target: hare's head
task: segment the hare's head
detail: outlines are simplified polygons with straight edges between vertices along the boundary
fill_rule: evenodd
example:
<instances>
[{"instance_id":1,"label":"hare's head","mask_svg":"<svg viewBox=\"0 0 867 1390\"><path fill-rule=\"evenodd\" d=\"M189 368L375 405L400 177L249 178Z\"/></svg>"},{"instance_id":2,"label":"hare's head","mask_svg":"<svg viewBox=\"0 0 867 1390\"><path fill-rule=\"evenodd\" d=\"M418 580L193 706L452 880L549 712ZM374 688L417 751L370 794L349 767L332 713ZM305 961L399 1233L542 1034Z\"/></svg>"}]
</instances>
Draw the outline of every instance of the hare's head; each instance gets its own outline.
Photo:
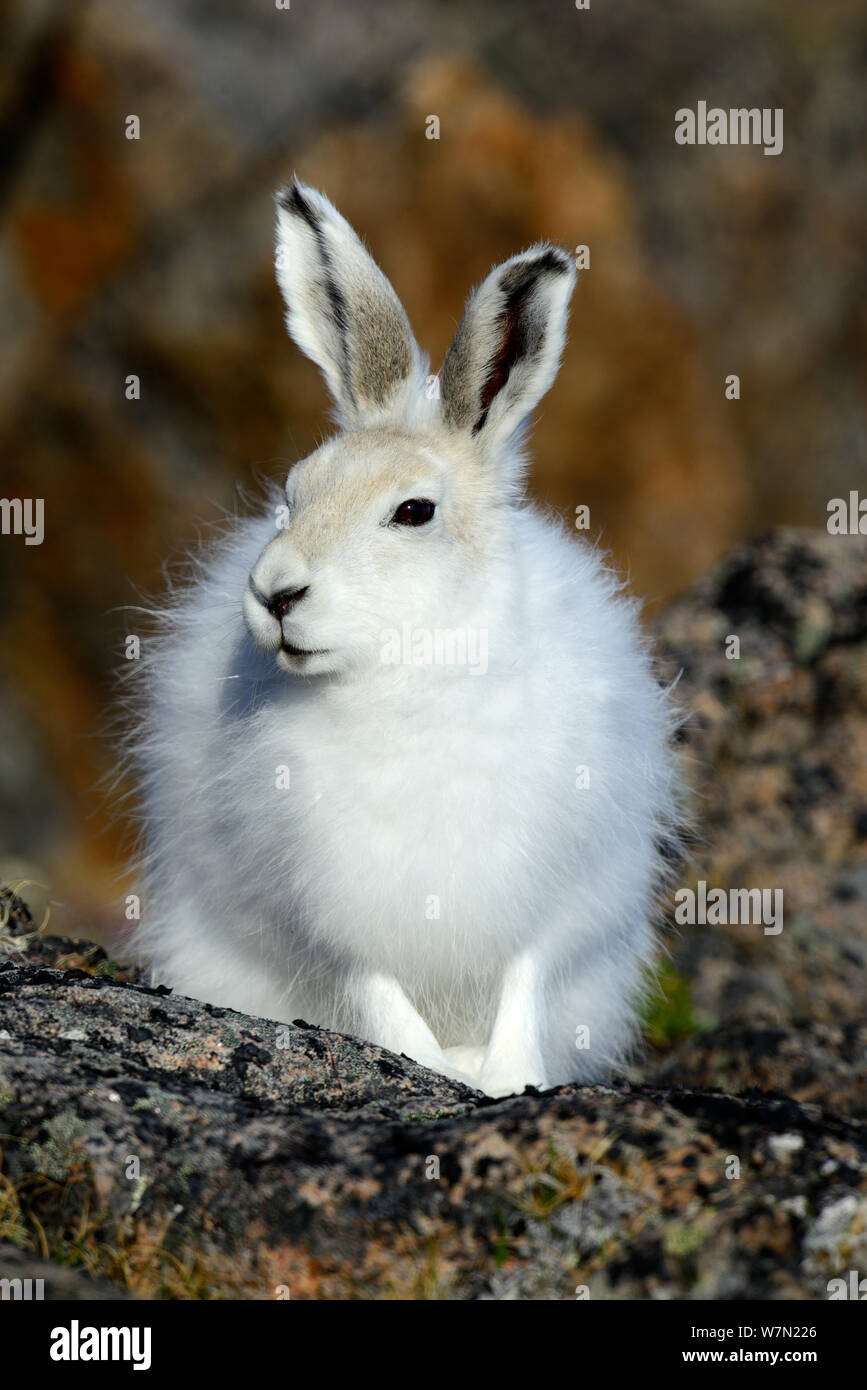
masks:
<instances>
[{"instance_id":1,"label":"hare's head","mask_svg":"<svg viewBox=\"0 0 867 1390\"><path fill-rule=\"evenodd\" d=\"M348 672L380 661L384 632L406 625L430 629L457 628L486 601L495 559L502 560L508 544L510 511L520 496L521 439L530 414L555 377L564 341L568 303L575 277L573 260L557 247L540 244L496 267L471 296L439 377L431 379L397 295L349 225L323 195L296 182L278 196L277 278L285 300L290 334L322 371L336 403L340 432L292 469L286 483L286 511L250 573L244 612L256 645L276 653L279 665L299 675Z\"/></svg>"}]
</instances>

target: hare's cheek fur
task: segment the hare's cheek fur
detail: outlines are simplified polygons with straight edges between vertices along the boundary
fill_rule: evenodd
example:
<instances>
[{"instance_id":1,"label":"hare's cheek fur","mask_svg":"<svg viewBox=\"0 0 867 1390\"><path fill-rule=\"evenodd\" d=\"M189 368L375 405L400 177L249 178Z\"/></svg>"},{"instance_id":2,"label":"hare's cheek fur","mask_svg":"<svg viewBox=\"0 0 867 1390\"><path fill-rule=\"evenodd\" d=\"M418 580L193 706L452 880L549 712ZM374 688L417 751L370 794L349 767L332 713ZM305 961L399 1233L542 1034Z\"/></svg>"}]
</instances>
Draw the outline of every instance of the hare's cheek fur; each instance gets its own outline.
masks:
<instances>
[{"instance_id":1,"label":"hare's cheek fur","mask_svg":"<svg viewBox=\"0 0 867 1390\"><path fill-rule=\"evenodd\" d=\"M498 1096L525 1086L600 1079L628 1057L635 1038L637 1005L653 951L654 896L662 879L662 849L674 841L677 784L670 749L672 710L654 678L633 607L597 553L521 501L521 438L529 413L554 380L575 268L556 247L537 246L496 268L471 297L441 375L442 399L430 401L425 365L395 293L344 220L321 195L295 184L280 197L278 275L293 336L323 370L344 429L292 472L289 522L278 532L269 516L240 523L169 610L164 635L143 667L149 702L134 744L143 780L145 849L139 946L164 981L208 1000L288 1022L296 1018L358 1034ZM438 507L427 531L390 526L390 509L436 492ZM429 657L406 636L464 633L449 662ZM383 652L389 632L400 639L390 661Z\"/></svg>"},{"instance_id":2,"label":"hare's cheek fur","mask_svg":"<svg viewBox=\"0 0 867 1390\"><path fill-rule=\"evenodd\" d=\"M407 624L414 630L435 625L443 598L459 586L448 579L451 569L461 572L437 546L425 545L426 555L401 549L401 542L372 521L365 537L353 537L344 554L333 550L326 556L304 557L288 535L271 540L253 566L243 597L243 610L252 639L261 651L275 654L278 665L291 672L303 668L305 674L366 669L380 665L389 634Z\"/></svg>"},{"instance_id":3,"label":"hare's cheek fur","mask_svg":"<svg viewBox=\"0 0 867 1390\"><path fill-rule=\"evenodd\" d=\"M466 622L486 585L478 564L493 535L505 528L505 509L492 498L488 504L484 536L468 544L462 530L468 505L456 464L420 447L420 441L403 430L379 428L336 441L299 465L292 480L293 503L289 520L268 541L252 565L242 605L252 639L262 652L274 652L278 665L294 673L317 674L367 668L382 662L383 652L401 631L426 634L443 628L443 614L449 615L449 626ZM406 497L434 497L432 514L422 527L395 525L392 514ZM447 480L441 475L448 466L454 475Z\"/></svg>"}]
</instances>

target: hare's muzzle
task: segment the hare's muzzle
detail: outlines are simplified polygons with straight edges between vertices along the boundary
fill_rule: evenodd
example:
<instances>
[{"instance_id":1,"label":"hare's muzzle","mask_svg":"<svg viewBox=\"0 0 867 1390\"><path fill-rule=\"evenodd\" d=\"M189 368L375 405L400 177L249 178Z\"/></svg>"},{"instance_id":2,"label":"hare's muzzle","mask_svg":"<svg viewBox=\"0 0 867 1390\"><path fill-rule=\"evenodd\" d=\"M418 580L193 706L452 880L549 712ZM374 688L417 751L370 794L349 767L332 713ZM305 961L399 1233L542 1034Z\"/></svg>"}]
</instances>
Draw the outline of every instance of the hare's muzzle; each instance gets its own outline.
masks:
<instances>
[{"instance_id":1,"label":"hare's muzzle","mask_svg":"<svg viewBox=\"0 0 867 1390\"><path fill-rule=\"evenodd\" d=\"M302 647L289 640L283 629L283 620L289 616L309 592L309 584L292 588L279 588L270 594L261 589L251 574L244 598L244 608L247 622L255 641L260 648L283 653L287 657L298 659L329 654L326 649Z\"/></svg>"},{"instance_id":2,"label":"hare's muzzle","mask_svg":"<svg viewBox=\"0 0 867 1390\"><path fill-rule=\"evenodd\" d=\"M281 590L267 598L256 591L256 596L273 616L279 621L289 614L295 606L309 591L309 584L292 590Z\"/></svg>"}]
</instances>

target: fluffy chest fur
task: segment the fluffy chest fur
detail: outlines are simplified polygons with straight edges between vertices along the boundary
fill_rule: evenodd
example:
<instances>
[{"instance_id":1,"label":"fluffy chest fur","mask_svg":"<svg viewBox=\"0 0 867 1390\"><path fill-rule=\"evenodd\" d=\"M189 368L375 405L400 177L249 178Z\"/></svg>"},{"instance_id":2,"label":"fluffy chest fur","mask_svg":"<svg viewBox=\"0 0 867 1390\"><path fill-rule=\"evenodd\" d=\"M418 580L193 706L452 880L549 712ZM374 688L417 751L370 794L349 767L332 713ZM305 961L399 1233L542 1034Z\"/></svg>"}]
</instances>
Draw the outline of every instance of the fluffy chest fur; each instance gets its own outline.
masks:
<instances>
[{"instance_id":1,"label":"fluffy chest fur","mask_svg":"<svg viewBox=\"0 0 867 1390\"><path fill-rule=\"evenodd\" d=\"M494 972L532 930L532 920L574 857L583 811L574 791L574 764L583 744L576 731L583 718L575 706L564 721L557 696L564 653L539 636L532 611L491 641L488 670L476 676L466 665L384 666L350 688L319 681L274 680L245 665L213 674L212 691L213 750L185 755L215 773L209 797L221 805L225 847L241 878L272 899L270 930L288 938L302 935L332 954L349 956L423 984L464 971L475 977ZM563 542L552 530L547 545L554 554ZM590 687L583 722L592 723ZM249 827L254 814L260 831L251 838ZM532 606L534 594L525 590L523 604Z\"/></svg>"}]
</instances>

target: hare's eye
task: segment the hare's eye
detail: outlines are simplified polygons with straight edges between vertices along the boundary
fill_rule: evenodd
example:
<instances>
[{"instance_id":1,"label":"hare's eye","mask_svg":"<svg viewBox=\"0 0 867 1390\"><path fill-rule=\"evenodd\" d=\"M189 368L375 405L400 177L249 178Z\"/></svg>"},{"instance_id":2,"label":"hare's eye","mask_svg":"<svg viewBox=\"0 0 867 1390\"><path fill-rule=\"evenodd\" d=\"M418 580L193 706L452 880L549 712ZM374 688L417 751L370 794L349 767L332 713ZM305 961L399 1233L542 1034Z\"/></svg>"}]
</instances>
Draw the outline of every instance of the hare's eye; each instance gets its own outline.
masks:
<instances>
[{"instance_id":1,"label":"hare's eye","mask_svg":"<svg viewBox=\"0 0 867 1390\"><path fill-rule=\"evenodd\" d=\"M414 527L424 525L432 519L435 511L435 503L425 499L410 499L401 503L397 508L392 518L392 523L395 524Z\"/></svg>"}]
</instances>

